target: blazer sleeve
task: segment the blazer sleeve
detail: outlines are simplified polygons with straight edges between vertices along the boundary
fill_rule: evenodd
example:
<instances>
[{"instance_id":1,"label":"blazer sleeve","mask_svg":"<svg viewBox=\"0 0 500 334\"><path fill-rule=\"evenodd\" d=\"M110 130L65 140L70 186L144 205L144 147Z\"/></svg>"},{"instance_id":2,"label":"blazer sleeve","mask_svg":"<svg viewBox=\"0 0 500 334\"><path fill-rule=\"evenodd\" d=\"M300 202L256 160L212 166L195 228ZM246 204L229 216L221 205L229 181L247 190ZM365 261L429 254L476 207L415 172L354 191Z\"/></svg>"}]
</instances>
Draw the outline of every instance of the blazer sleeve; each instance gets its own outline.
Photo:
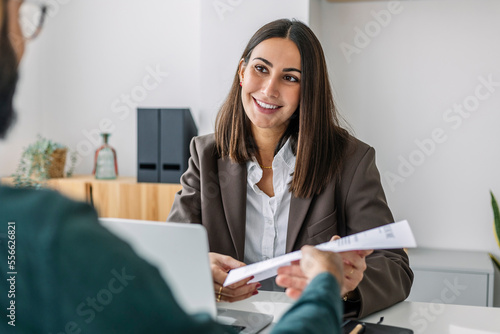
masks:
<instances>
[{"instance_id":1,"label":"blazer sleeve","mask_svg":"<svg viewBox=\"0 0 500 334\"><path fill-rule=\"evenodd\" d=\"M190 156L188 164L188 168L185 173L180 177L182 188L175 196L173 204L167 220L171 222L190 223L202 224L201 213L201 201L200 162L197 148L195 138L192 138L190 145Z\"/></svg>"},{"instance_id":2,"label":"blazer sleeve","mask_svg":"<svg viewBox=\"0 0 500 334\"><path fill-rule=\"evenodd\" d=\"M376 311L383 309L403 300L409 295L413 279L413 273L409 265L409 259L404 249L376 250L366 258L367 267L363 279L357 287L361 298L358 312L349 312L346 304L346 317L363 317ZM343 209L347 235L352 234L394 222L392 214L388 206L384 192L381 184L379 172L375 164L375 150L368 146L364 153L360 155L359 163L354 166L349 166L349 171L354 174L350 178L350 184L342 190L345 200Z\"/></svg>"}]
</instances>

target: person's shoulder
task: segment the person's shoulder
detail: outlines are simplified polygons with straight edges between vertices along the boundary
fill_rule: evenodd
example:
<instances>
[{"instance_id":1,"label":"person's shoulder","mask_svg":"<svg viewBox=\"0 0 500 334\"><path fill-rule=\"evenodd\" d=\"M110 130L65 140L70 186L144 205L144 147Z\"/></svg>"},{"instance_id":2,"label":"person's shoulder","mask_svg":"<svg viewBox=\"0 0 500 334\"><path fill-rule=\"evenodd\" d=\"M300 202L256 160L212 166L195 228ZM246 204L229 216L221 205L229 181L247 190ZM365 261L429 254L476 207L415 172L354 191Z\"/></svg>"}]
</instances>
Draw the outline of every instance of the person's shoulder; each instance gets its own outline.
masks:
<instances>
[{"instance_id":1,"label":"person's shoulder","mask_svg":"<svg viewBox=\"0 0 500 334\"><path fill-rule=\"evenodd\" d=\"M1 203L5 206L16 206L21 205L26 207L30 206L30 207L34 204L38 204L41 202L47 203L51 203L55 201L59 201L61 196L56 193L56 192L44 189L18 188L11 187L7 186L2 186L0 189L0 193Z\"/></svg>"},{"instance_id":2,"label":"person's shoulder","mask_svg":"<svg viewBox=\"0 0 500 334\"><path fill-rule=\"evenodd\" d=\"M205 135L194 137L194 141L197 147L215 147L216 144L215 139L215 134L213 133Z\"/></svg>"},{"instance_id":3,"label":"person's shoulder","mask_svg":"<svg viewBox=\"0 0 500 334\"><path fill-rule=\"evenodd\" d=\"M9 220L27 221L32 220L36 220L38 225L51 224L60 221L62 217L73 215L83 215L90 214L95 215L95 212L88 204L70 199L53 190L41 189L37 190L31 189L16 188L0 186L0 198L1 216Z\"/></svg>"},{"instance_id":4,"label":"person's shoulder","mask_svg":"<svg viewBox=\"0 0 500 334\"><path fill-rule=\"evenodd\" d=\"M364 156L365 156L368 151L373 150L373 147L366 143L351 135L350 134L347 141L346 150L346 159L360 159Z\"/></svg>"},{"instance_id":5,"label":"person's shoulder","mask_svg":"<svg viewBox=\"0 0 500 334\"><path fill-rule=\"evenodd\" d=\"M343 160L342 167L342 172L343 178L351 174L358 169L358 167L363 161L366 162L374 161L375 157L375 151L373 147L366 143L351 135L349 135Z\"/></svg>"},{"instance_id":6,"label":"person's shoulder","mask_svg":"<svg viewBox=\"0 0 500 334\"><path fill-rule=\"evenodd\" d=\"M58 205L70 205L81 204L81 203L68 198L53 190L47 189L37 189L21 188L17 188L6 186L0 186L0 195L2 198L2 202L6 201L13 205L18 204L22 204L25 206L43 204L46 206L49 204Z\"/></svg>"},{"instance_id":7,"label":"person's shoulder","mask_svg":"<svg viewBox=\"0 0 500 334\"><path fill-rule=\"evenodd\" d=\"M213 133L205 135L199 136L198 136L193 139L197 154L201 157L216 157L217 155L217 148L215 139L215 135Z\"/></svg>"}]
</instances>

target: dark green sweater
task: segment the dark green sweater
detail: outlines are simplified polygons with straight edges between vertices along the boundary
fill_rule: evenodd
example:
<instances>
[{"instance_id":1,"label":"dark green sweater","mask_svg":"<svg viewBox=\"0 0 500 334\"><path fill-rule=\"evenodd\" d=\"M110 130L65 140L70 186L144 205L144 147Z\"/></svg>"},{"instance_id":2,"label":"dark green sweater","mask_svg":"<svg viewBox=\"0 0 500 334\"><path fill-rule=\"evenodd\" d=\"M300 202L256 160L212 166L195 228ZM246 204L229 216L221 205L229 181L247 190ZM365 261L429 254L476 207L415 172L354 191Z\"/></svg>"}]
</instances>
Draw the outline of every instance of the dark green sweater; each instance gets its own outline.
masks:
<instances>
[{"instance_id":1,"label":"dark green sweater","mask_svg":"<svg viewBox=\"0 0 500 334\"><path fill-rule=\"evenodd\" d=\"M72 201L52 191L41 190L37 191L0 187L0 268L2 278L0 284L0 304L1 310L0 333L224 333L226 329L215 323L205 314L190 316L179 307L157 269L138 257L129 245L114 236L99 224L94 210L86 204ZM287 312L271 333L339 333L342 313L338 284L332 275L324 273L314 279L296 304ZM8 256L16 260L9 269Z\"/></svg>"}]
</instances>

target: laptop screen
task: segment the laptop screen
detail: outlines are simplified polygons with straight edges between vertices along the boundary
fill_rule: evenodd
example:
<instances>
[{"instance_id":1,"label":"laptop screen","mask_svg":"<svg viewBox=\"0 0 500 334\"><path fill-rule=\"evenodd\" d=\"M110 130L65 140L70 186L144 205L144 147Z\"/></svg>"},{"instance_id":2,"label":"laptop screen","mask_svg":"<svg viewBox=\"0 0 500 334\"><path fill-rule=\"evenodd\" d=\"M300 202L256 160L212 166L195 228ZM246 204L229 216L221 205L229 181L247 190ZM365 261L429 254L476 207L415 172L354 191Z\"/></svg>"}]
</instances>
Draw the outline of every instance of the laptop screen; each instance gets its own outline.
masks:
<instances>
[{"instance_id":1,"label":"laptop screen","mask_svg":"<svg viewBox=\"0 0 500 334\"><path fill-rule=\"evenodd\" d=\"M214 299L212 279L208 255L209 250L206 230L202 225L194 224L156 222L140 220L109 218L100 218L101 224L129 244L136 252L140 256L153 265L157 267L170 288L177 301L186 312L191 314L202 312L208 313L215 319L217 312Z\"/></svg>"}]
</instances>

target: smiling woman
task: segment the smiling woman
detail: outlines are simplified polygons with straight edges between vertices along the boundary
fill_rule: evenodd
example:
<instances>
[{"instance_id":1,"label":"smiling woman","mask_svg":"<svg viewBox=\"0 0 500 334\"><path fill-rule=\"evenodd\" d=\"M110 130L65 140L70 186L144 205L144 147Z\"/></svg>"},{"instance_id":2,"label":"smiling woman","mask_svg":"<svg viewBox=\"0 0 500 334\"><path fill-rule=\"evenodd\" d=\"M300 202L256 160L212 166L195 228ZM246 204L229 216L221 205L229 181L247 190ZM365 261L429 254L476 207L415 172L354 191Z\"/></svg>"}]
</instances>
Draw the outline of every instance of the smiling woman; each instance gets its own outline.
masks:
<instances>
[{"instance_id":1,"label":"smiling woman","mask_svg":"<svg viewBox=\"0 0 500 334\"><path fill-rule=\"evenodd\" d=\"M217 116L214 134L194 138L191 144L190 166L181 179L183 189L177 194L168 221L204 224L207 229L210 244L214 292L217 301L235 301L245 299L259 292L257 288L278 289L276 284L284 288L291 297L298 297L308 283L297 264L284 269L276 282L271 281L248 284L248 279L223 288L222 285L230 269L275 257L299 249L304 245L313 245L328 241L337 235L344 236L393 222L393 217L387 204L375 163L375 153L373 148L351 136L339 124L337 112L334 104L322 47L311 29L301 22L283 19L271 22L261 28L252 36L239 60L230 91ZM361 317L405 299L409 293L413 277L406 254L402 249L394 250L360 251L342 253L345 276L341 291L346 316Z\"/></svg>"}]
</instances>

